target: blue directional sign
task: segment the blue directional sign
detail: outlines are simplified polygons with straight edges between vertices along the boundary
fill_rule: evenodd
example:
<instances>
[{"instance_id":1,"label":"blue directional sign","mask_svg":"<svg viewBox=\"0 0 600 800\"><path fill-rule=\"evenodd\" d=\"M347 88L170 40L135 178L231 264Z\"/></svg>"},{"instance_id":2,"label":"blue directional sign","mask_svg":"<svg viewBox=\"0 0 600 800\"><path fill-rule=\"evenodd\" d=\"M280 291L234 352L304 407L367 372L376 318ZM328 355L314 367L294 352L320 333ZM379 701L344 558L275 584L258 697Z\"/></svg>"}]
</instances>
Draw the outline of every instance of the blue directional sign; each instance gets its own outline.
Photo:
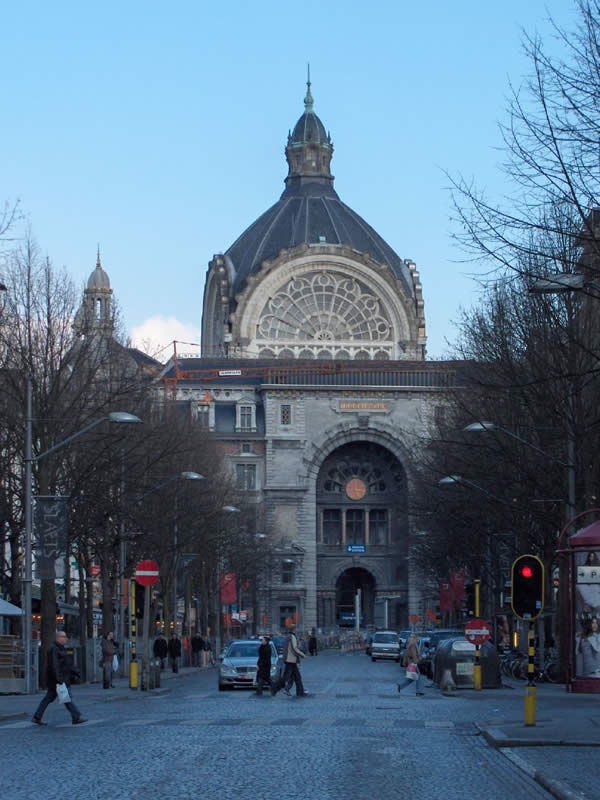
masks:
<instances>
[{"instance_id":1,"label":"blue directional sign","mask_svg":"<svg viewBox=\"0 0 600 800\"><path fill-rule=\"evenodd\" d=\"M358 554L356 553L364 554L366 551L366 546L363 544L347 544L347 552L349 553Z\"/></svg>"}]
</instances>

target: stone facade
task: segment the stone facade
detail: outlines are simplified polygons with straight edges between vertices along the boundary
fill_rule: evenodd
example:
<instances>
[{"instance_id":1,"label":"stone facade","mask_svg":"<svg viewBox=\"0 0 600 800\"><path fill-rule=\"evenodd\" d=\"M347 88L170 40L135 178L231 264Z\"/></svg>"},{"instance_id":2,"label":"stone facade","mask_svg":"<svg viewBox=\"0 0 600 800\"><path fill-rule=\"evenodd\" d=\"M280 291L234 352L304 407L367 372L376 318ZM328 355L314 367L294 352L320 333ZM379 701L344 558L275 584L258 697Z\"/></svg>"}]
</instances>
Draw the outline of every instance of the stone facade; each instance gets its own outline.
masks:
<instances>
[{"instance_id":1,"label":"stone facade","mask_svg":"<svg viewBox=\"0 0 600 800\"><path fill-rule=\"evenodd\" d=\"M191 415L215 433L238 486L256 503L257 513L275 551L268 589L261 595L263 624L278 629L292 615L303 629L352 625L358 596L363 623L407 627L410 614L422 612L422 593L409 558L415 532L410 514L413 479L410 460L428 418L456 377L450 365L425 363L425 315L420 276L412 259L401 259L373 228L341 201L333 187L331 137L316 114L309 81L304 112L287 139L287 185L281 197L226 250L210 260L205 287L202 326L202 359L178 359L185 378L177 383L176 401L190 403ZM164 377L173 378L174 364L166 364Z\"/></svg>"}]
</instances>

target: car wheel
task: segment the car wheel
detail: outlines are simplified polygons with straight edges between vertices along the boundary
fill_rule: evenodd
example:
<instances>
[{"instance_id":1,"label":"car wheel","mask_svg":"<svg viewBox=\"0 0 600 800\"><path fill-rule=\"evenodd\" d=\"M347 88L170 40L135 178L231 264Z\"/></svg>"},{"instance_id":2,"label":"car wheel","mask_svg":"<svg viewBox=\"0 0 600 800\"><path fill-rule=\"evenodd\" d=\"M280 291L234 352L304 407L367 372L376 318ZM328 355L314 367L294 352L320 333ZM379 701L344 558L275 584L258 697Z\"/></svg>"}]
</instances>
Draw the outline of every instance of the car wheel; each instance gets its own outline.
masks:
<instances>
[{"instance_id":1,"label":"car wheel","mask_svg":"<svg viewBox=\"0 0 600 800\"><path fill-rule=\"evenodd\" d=\"M374 657L371 658L372 662L376 662L376 658Z\"/></svg>"},{"instance_id":2,"label":"car wheel","mask_svg":"<svg viewBox=\"0 0 600 800\"><path fill-rule=\"evenodd\" d=\"M218 686L218 690L221 691L225 691L227 687L221 683L219 682Z\"/></svg>"}]
</instances>

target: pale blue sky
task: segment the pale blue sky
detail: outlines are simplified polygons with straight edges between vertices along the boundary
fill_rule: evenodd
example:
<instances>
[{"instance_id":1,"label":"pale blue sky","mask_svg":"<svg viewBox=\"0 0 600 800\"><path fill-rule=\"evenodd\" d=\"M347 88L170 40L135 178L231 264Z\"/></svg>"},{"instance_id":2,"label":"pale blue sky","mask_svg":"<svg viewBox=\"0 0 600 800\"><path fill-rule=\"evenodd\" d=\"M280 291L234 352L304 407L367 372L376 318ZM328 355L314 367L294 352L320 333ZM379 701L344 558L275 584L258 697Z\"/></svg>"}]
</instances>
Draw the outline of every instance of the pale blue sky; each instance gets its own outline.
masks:
<instances>
[{"instance_id":1,"label":"pale blue sky","mask_svg":"<svg viewBox=\"0 0 600 800\"><path fill-rule=\"evenodd\" d=\"M504 117L509 77L518 84L526 68L520 44L521 27L548 33L547 10L567 25L575 17L572 0L522 0L409 3L403 0L272 2L110 2L23 2L4 5L0 37L1 103L0 136L2 163L0 200L20 197L41 249L82 283L94 268L97 242L129 330L139 339L140 329L162 343L187 337L198 342L206 266L214 253L225 251L250 223L280 197L286 172L284 149L287 134L303 111L307 64L310 60L315 110L331 133L335 149L332 169L338 194L388 241L401 257L416 261L422 279L430 358L442 356L460 305L470 305L478 291L451 240L451 203L443 170L475 177L481 187L499 195L504 191L497 165L502 160L497 122Z\"/></svg>"}]
</instances>

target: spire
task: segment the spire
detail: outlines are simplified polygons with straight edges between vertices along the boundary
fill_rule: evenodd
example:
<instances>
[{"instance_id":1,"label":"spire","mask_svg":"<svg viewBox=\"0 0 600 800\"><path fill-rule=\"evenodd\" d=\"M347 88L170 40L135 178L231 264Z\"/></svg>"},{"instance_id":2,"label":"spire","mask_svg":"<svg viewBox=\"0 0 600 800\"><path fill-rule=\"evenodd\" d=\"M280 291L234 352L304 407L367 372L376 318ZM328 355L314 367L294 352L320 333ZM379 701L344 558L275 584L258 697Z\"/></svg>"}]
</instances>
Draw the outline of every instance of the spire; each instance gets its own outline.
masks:
<instances>
[{"instance_id":1,"label":"spire","mask_svg":"<svg viewBox=\"0 0 600 800\"><path fill-rule=\"evenodd\" d=\"M330 163L333 152L333 146L330 137L318 116L313 112L314 101L311 91L310 64L307 64L307 91L304 100L304 112L296 124L292 132L288 134L288 139L286 149L286 158L288 165L288 175L285 182L297 179L311 181L324 179L329 182L334 181L330 171Z\"/></svg>"},{"instance_id":2,"label":"spire","mask_svg":"<svg viewBox=\"0 0 600 800\"><path fill-rule=\"evenodd\" d=\"M305 111L307 113L313 113L314 101L311 92L310 69L310 63L307 66L307 91L306 95L304 99Z\"/></svg>"},{"instance_id":3,"label":"spire","mask_svg":"<svg viewBox=\"0 0 600 800\"><path fill-rule=\"evenodd\" d=\"M97 270L102 268L101 262L100 251L100 247L98 242L97 251L97 257L96 266Z\"/></svg>"}]
</instances>

